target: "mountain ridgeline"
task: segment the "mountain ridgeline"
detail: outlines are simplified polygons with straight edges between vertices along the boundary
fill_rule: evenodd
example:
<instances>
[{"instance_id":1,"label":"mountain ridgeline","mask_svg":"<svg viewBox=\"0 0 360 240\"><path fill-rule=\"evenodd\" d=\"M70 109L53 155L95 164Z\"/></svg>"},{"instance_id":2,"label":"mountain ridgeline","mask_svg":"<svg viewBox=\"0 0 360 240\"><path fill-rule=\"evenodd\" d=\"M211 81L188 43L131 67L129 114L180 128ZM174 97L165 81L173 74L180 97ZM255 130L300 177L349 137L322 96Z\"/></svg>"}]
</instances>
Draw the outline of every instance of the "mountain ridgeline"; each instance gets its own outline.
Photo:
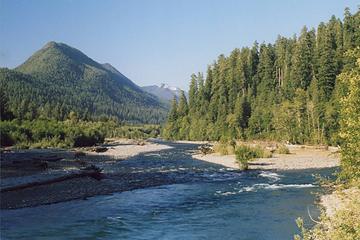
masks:
<instances>
[{"instance_id":1,"label":"mountain ridgeline","mask_svg":"<svg viewBox=\"0 0 360 240\"><path fill-rule=\"evenodd\" d=\"M167 112L166 107L154 96L145 92L130 80L109 64L99 64L78 50L62 43L50 42L34 54L25 62L13 70L5 68L0 68L0 79L3 92L7 98L9 111L18 119L31 119L43 118L61 120L66 119L71 112L76 113L80 119L89 120L116 119L124 122L141 123L159 123L164 120Z\"/></svg>"},{"instance_id":2,"label":"mountain ridgeline","mask_svg":"<svg viewBox=\"0 0 360 240\"><path fill-rule=\"evenodd\" d=\"M209 66L205 78L202 73L192 75L191 80L188 101L184 95L177 101L173 101L166 125L162 134L167 139L212 140L251 139L257 138L287 141L294 143L333 144L339 144L341 140L338 133L340 122L341 99L347 94L347 81L338 81L337 76L344 71L355 68L356 58L353 54L347 54L352 51L359 53L360 39L360 11L353 14L346 8L343 22L333 16L327 23L319 23L317 30L304 27L298 37L287 38L279 36L274 44L256 43L250 48L234 49L229 56L220 55L215 63Z\"/></svg>"},{"instance_id":3,"label":"mountain ridgeline","mask_svg":"<svg viewBox=\"0 0 360 240\"><path fill-rule=\"evenodd\" d=\"M168 86L167 84L162 84L159 86L155 85L147 86L142 87L143 90L158 97L161 100L168 104L169 104L174 97L178 100L179 100L182 91L180 88ZM183 92L186 94L188 93Z\"/></svg>"}]
</instances>

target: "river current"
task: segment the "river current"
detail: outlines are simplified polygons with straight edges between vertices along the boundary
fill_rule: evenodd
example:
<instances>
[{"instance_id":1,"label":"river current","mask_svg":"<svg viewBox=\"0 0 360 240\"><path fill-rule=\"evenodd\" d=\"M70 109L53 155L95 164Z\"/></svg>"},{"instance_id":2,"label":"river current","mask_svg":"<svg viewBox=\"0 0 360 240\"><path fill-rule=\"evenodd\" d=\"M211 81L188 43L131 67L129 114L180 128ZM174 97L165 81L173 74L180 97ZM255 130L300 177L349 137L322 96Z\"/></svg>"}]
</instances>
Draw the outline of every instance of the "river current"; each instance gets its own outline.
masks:
<instances>
[{"instance_id":1,"label":"river current","mask_svg":"<svg viewBox=\"0 0 360 240\"><path fill-rule=\"evenodd\" d=\"M309 218L309 214L315 219L320 212L314 204L315 193L321 191L315 182L314 173L329 177L334 169L292 171L253 171L243 172L192 159L190 154L198 146L194 144L166 143L174 148L157 152L142 154L125 161L120 161L113 165L104 167L106 173L115 175L109 180L117 182L116 171L148 175L147 179L153 175L158 177L161 172L168 180L165 184L106 195L92 197L86 200L78 200L23 209L1 211L1 239L191 239L203 239L280 240L291 239L299 231L294 220L298 217L302 217L308 227L313 224Z\"/></svg>"}]
</instances>

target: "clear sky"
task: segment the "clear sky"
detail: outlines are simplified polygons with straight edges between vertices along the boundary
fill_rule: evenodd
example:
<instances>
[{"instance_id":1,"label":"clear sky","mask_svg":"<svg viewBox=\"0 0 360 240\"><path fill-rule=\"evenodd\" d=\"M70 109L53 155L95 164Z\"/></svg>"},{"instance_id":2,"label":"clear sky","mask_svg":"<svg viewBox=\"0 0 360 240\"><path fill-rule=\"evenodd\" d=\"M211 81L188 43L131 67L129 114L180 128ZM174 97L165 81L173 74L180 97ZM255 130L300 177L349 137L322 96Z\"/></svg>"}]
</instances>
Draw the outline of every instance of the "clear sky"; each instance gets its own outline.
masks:
<instances>
[{"instance_id":1,"label":"clear sky","mask_svg":"<svg viewBox=\"0 0 360 240\"><path fill-rule=\"evenodd\" d=\"M95 60L102 63L108 62L140 86L165 83L187 89L191 73L206 70L207 65L211 63L222 53L227 55L236 47L251 46L255 40L259 42L273 42L279 34L288 37L299 32L304 25L315 27L322 21L326 21L333 15L342 19L345 6L349 6L352 12L356 11L358 2L354 0L241 0L117 0L0 0L0 66L12 68L22 63L34 52L50 41L63 42L77 48Z\"/></svg>"}]
</instances>

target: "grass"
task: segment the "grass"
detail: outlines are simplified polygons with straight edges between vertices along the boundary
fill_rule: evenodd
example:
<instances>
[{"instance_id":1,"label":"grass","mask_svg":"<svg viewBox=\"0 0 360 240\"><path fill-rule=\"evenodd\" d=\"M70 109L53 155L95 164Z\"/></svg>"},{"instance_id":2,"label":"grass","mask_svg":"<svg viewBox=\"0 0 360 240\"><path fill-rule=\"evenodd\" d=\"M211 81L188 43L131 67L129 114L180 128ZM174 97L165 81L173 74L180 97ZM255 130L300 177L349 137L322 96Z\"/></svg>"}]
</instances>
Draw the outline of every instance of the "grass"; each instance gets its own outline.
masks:
<instances>
[{"instance_id":1,"label":"grass","mask_svg":"<svg viewBox=\"0 0 360 240\"><path fill-rule=\"evenodd\" d=\"M234 146L227 143L219 143L215 144L213 148L214 150L214 152L220 153L222 155L230 155L235 153L235 148Z\"/></svg>"}]
</instances>

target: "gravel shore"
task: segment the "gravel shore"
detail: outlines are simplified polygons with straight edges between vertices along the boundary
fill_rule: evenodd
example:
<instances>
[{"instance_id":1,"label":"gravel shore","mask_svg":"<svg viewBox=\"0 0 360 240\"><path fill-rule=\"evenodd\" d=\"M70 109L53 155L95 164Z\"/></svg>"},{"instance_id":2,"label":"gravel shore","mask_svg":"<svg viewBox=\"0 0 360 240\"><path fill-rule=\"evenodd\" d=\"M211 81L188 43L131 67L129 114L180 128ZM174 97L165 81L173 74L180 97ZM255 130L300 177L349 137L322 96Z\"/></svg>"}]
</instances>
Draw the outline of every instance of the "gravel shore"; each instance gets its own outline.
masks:
<instances>
[{"instance_id":1,"label":"gravel shore","mask_svg":"<svg viewBox=\"0 0 360 240\"><path fill-rule=\"evenodd\" d=\"M81 176L59 181L55 180L63 177L72 176L82 172L82 169L92 166L96 166L102 168L111 168L112 164L128 159L142 153L155 152L171 148L170 146L146 141L138 141L123 139L104 144L102 147L106 147L107 151L98 153L90 151L92 149L75 149L71 150L57 149L38 149L18 150L7 152L1 154L1 171L0 178L1 194L0 209L12 209L49 204L77 199L81 199L102 194L110 194L114 192L130 190L141 187L154 186L161 184L165 184L170 180L160 174L153 176L129 174L120 170L115 174L113 173L103 172L103 179L99 180L88 176ZM17 189L8 191L9 188L19 188ZM26 188L20 188L24 185L28 185ZM112 180L114 177L116 181ZM50 182L54 180L57 182Z\"/></svg>"},{"instance_id":2,"label":"gravel shore","mask_svg":"<svg viewBox=\"0 0 360 240\"><path fill-rule=\"evenodd\" d=\"M270 158L261 158L253 160L249 164L249 169L260 170L293 170L308 169L327 168L339 166L340 160L338 154L336 153L337 149L336 148L324 149L317 149L313 147L298 146L294 145L287 146L290 150L290 154L275 154ZM235 155L220 155L216 153L208 154L209 155L195 154L193 157L197 159L217 164L223 165L223 166L236 169L239 168Z\"/></svg>"}]
</instances>

